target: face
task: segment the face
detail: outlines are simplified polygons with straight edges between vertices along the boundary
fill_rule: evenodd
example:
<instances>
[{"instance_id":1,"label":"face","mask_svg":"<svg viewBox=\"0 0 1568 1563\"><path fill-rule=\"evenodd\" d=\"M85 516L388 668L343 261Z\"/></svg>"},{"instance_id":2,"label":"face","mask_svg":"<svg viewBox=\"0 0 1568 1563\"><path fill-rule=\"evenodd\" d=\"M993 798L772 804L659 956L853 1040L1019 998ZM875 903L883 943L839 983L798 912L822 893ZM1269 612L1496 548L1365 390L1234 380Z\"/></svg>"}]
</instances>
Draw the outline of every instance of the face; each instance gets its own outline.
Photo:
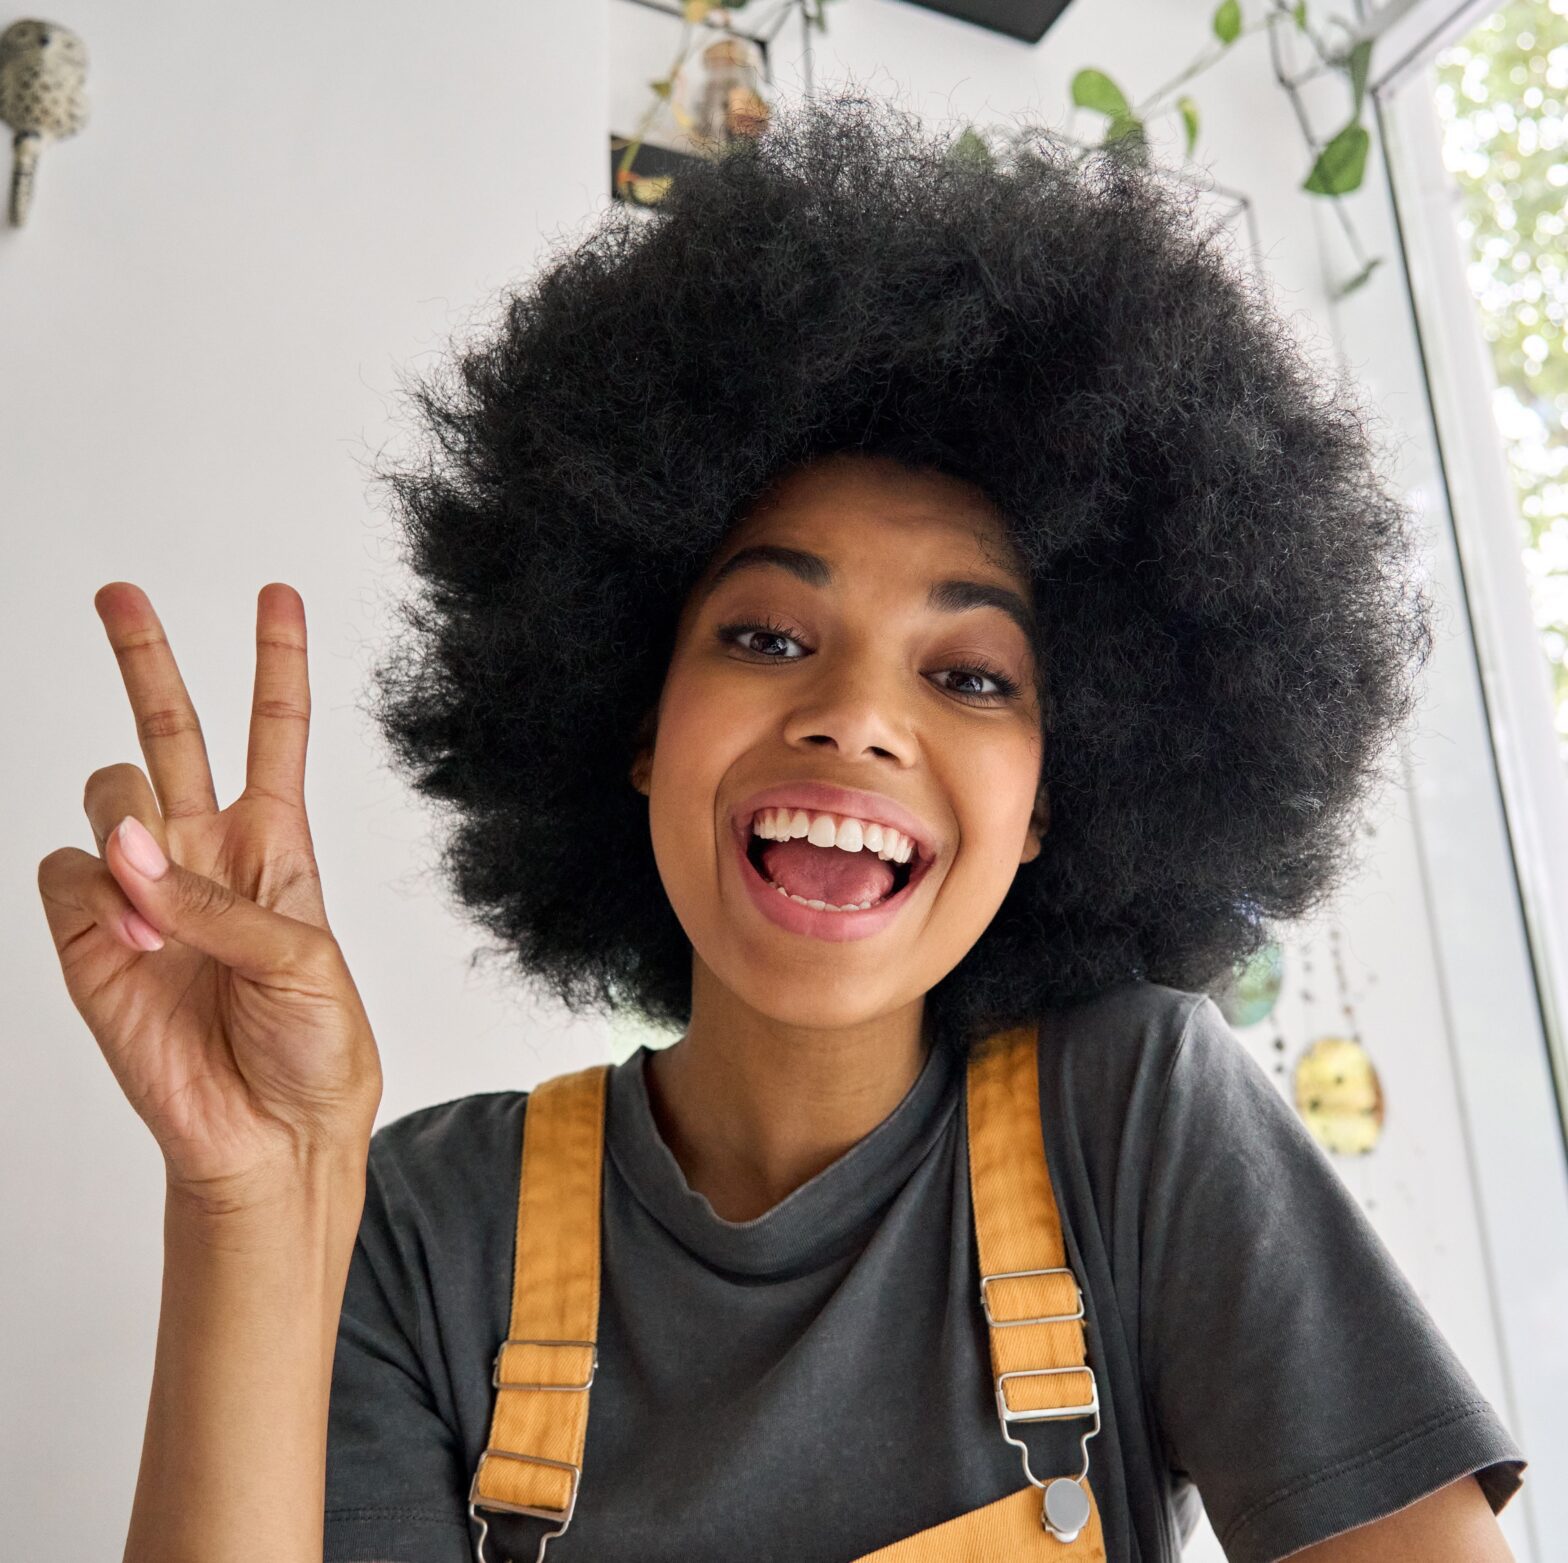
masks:
<instances>
[{"instance_id":1,"label":"face","mask_svg":"<svg viewBox=\"0 0 1568 1563\"><path fill-rule=\"evenodd\" d=\"M729 531L682 609L651 744L633 767L632 783L648 796L652 845L666 893L695 950L694 995L718 983L743 1005L782 1024L825 1029L862 1025L914 1003L959 962L991 921L1021 865L1037 857L1049 816L1039 785L1042 758L1041 705L1028 634L993 598L1009 593L1028 614L1030 583L1013 554L1002 517L976 487L941 473L911 471L887 458L845 453L794 470ZM776 788L785 807L792 791L812 782L854 793L799 795L803 813L907 825L922 843L909 862L909 886L869 912L816 911L780 897L746 860L752 799ZM797 570L762 556L731 570L727 562L758 544L796 552ZM941 582L979 583L938 597L930 595Z\"/></svg>"}]
</instances>

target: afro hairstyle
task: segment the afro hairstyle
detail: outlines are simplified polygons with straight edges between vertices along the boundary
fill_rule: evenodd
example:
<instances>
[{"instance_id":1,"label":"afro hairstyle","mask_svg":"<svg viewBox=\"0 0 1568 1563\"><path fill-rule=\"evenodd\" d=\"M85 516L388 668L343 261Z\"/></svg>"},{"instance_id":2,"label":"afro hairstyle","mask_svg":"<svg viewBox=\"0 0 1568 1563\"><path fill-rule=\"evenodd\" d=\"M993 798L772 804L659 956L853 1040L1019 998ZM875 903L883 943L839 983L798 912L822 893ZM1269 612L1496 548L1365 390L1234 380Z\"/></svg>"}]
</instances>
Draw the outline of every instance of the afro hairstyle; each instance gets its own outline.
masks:
<instances>
[{"instance_id":1,"label":"afro hairstyle","mask_svg":"<svg viewBox=\"0 0 1568 1563\"><path fill-rule=\"evenodd\" d=\"M925 996L927 1035L963 1054L975 1040L1125 981L1196 990L1224 983L1272 937L1269 920L1298 918L1326 896L1350 866L1382 752L1410 711L1432 637L1411 518L1381 475L1348 381L1317 376L1255 276L1226 262L1220 229L1193 221L1194 193L1116 149L1079 149L1036 126L955 139L867 92L842 90L775 114L764 131L682 171L653 210L614 203L554 252L529 287L506 289L500 321L411 383L421 441L413 462L375 475L386 485L417 589L397 605L409 633L374 672L371 714L414 790L452 810L440 865L460 909L502 942L497 954L572 1011L627 1011L661 1029L690 1023L693 950L663 890L651 844L647 799L628 779L657 705L683 601L729 528L782 472L834 451L872 452L968 480L1000 508L1033 585L1050 830L973 947Z\"/></svg>"}]
</instances>

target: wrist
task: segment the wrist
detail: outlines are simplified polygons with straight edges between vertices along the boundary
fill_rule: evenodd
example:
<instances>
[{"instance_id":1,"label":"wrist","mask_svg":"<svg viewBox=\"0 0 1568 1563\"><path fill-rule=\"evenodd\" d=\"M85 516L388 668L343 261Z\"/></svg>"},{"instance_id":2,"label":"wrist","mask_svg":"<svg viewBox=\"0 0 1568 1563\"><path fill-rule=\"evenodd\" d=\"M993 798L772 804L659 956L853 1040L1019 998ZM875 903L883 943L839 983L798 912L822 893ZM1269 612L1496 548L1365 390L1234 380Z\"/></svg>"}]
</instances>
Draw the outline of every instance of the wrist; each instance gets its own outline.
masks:
<instances>
[{"instance_id":1,"label":"wrist","mask_svg":"<svg viewBox=\"0 0 1568 1563\"><path fill-rule=\"evenodd\" d=\"M197 1238L207 1237L217 1246L266 1246L299 1240L302 1229L321 1228L323 1235L346 1224L356 1231L365 1193L369 1133L354 1140L299 1147L273 1164L231 1177L192 1184L169 1176L166 1180L166 1219Z\"/></svg>"}]
</instances>

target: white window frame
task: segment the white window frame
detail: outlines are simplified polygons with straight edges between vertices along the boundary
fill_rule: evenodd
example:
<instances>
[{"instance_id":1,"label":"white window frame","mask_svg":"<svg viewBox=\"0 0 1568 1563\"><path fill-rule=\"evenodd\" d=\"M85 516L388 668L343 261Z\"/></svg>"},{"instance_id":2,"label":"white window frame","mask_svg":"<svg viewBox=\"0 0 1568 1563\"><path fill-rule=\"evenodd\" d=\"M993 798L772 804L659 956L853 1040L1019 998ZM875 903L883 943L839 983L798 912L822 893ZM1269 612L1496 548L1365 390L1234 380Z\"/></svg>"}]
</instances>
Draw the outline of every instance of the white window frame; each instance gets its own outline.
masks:
<instances>
[{"instance_id":1,"label":"white window frame","mask_svg":"<svg viewBox=\"0 0 1568 1563\"><path fill-rule=\"evenodd\" d=\"M1359 363L1371 358L1392 385L1411 385L1406 479L1427 513L1434 587L1454 612L1428 666L1421 737L1407 776L1459 1092L1507 1383L1507 1418L1531 1463L1520 1498L1533 1556L1555 1558L1568 1535L1568 866L1568 783L1556 733L1552 693L1525 577L1514 491L1490 404L1496 382L1456 239L1429 72L1433 56L1497 10L1497 0L1397 0L1372 14L1362 2L1362 32L1377 36L1369 94L1382 158L1369 160L1366 190L1353 199L1386 227L1382 279L1341 300L1334 311L1341 349Z\"/></svg>"}]
</instances>

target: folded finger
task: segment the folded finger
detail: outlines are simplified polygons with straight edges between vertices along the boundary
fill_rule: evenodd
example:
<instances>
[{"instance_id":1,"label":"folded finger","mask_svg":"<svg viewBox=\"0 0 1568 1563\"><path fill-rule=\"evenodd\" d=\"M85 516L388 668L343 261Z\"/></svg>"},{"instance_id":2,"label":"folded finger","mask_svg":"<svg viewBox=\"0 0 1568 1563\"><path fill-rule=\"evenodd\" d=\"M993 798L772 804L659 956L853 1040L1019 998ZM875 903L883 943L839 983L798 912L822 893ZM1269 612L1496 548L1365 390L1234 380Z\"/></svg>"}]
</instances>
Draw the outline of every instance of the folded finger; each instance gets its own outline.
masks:
<instances>
[{"instance_id":1,"label":"folded finger","mask_svg":"<svg viewBox=\"0 0 1568 1563\"><path fill-rule=\"evenodd\" d=\"M152 834L166 856L170 853L166 830L151 786L143 770L129 761L94 770L85 784L83 804L100 858L104 857L107 837L127 814L133 814Z\"/></svg>"},{"instance_id":2,"label":"folded finger","mask_svg":"<svg viewBox=\"0 0 1568 1563\"><path fill-rule=\"evenodd\" d=\"M63 950L96 924L127 949L143 953L161 948L165 940L136 911L102 860L78 848L66 847L51 853L39 863L38 885L56 950Z\"/></svg>"}]
</instances>

